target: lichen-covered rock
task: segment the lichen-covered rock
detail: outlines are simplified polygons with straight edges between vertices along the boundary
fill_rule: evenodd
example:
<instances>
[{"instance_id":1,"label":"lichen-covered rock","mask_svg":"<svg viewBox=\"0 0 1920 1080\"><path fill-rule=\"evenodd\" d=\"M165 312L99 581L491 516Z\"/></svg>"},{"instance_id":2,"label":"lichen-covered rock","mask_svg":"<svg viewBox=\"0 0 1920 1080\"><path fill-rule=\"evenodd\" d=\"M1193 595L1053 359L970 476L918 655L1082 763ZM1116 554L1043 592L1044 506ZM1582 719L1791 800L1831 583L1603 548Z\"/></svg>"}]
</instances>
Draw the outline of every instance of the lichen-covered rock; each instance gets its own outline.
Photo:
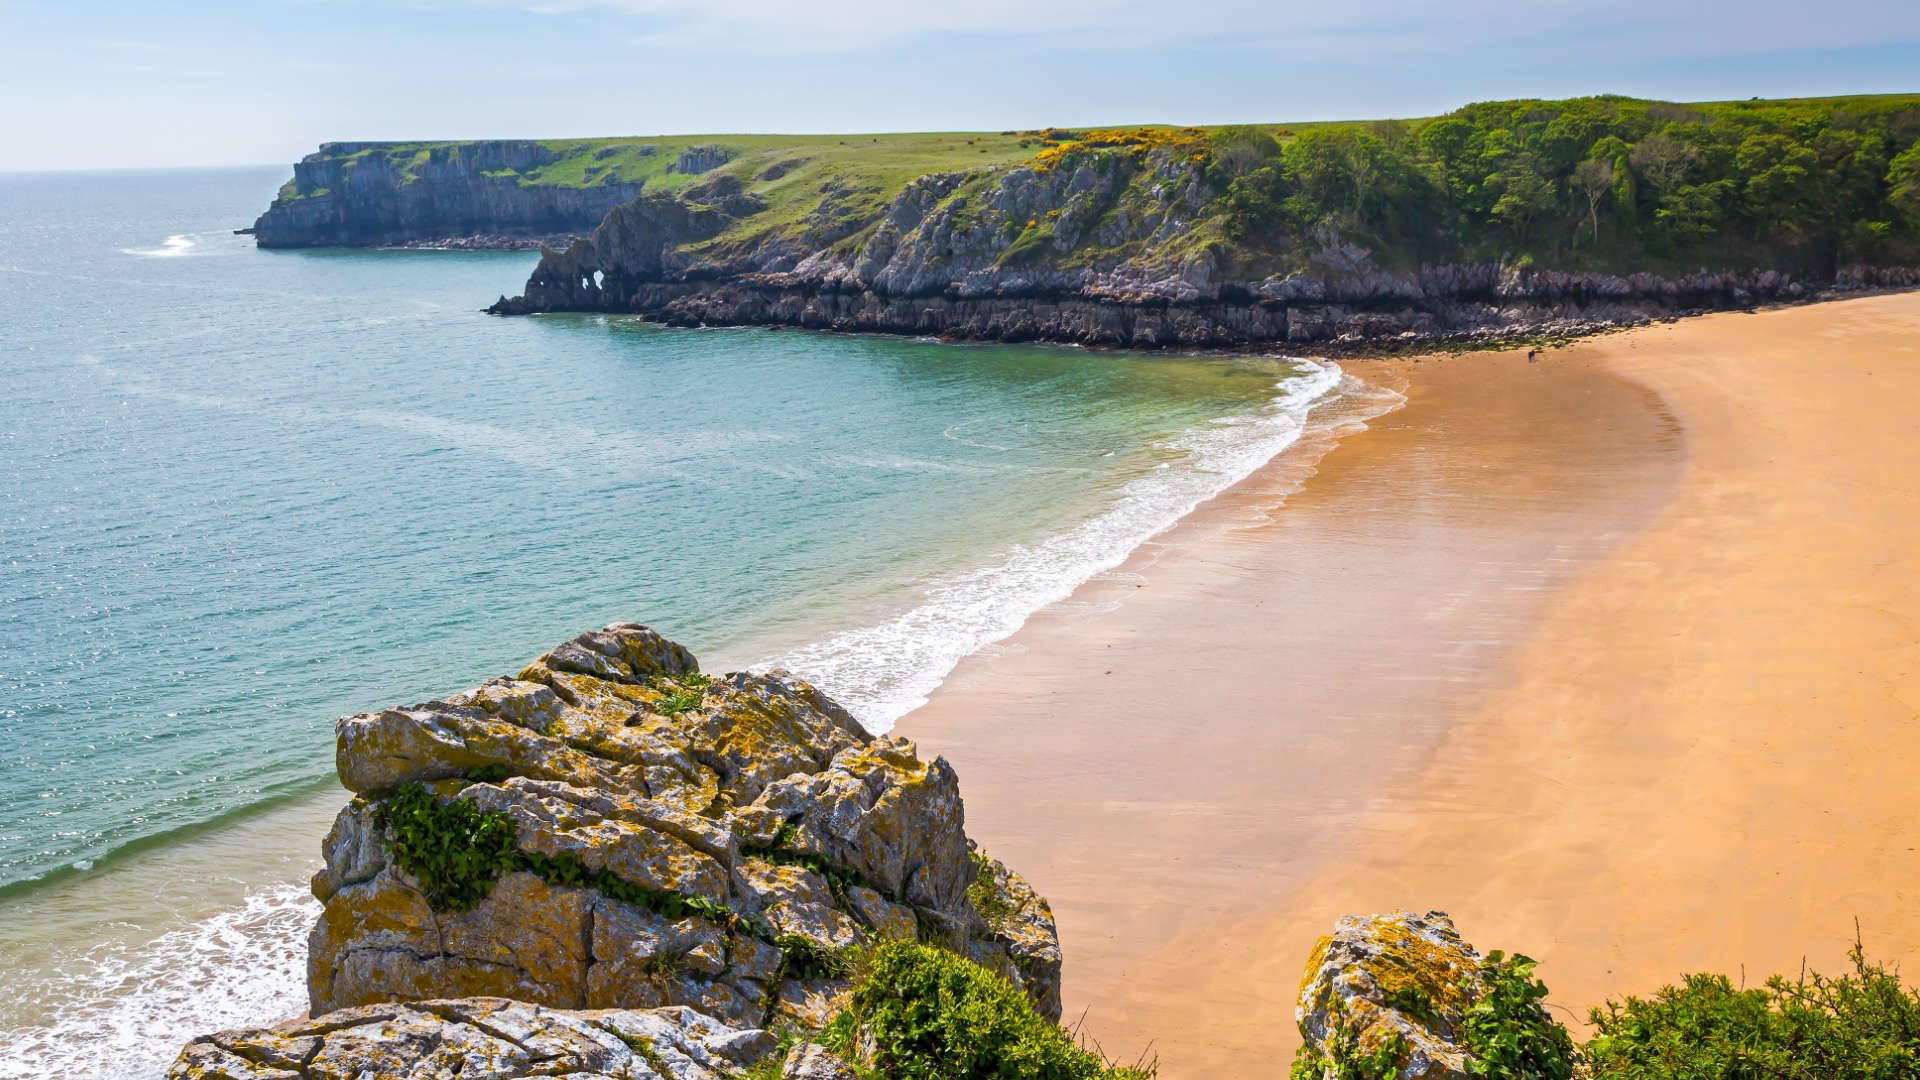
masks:
<instances>
[{"instance_id":1,"label":"lichen-covered rock","mask_svg":"<svg viewBox=\"0 0 1920 1080\"><path fill-rule=\"evenodd\" d=\"M469 1080L510 1080L526 1077L618 1078L622 1080L726 1080L775 1051L777 1040L765 1030L731 1026L689 1009L563 1011L494 997L358 1007L275 1027L226 1031L190 1042L167 1073L169 1080L359 1080L377 1077L465 1078Z\"/></svg>"},{"instance_id":2,"label":"lichen-covered rock","mask_svg":"<svg viewBox=\"0 0 1920 1080\"><path fill-rule=\"evenodd\" d=\"M1320 939L1311 953L1302 982L1296 1016L1304 1042L1303 1057L1320 1065L1327 1080L1343 1075L1338 1066L1390 1049L1398 1080L1466 1080L1467 1054L1463 1041L1466 1012L1477 996L1482 957L1459 936L1448 914L1435 911L1420 915L1409 913L1341 917L1332 935Z\"/></svg>"},{"instance_id":3,"label":"lichen-covered rock","mask_svg":"<svg viewBox=\"0 0 1920 1080\"><path fill-rule=\"evenodd\" d=\"M968 891L974 908L995 932L989 947L970 950L970 959L1023 985L1043 1015L1057 1016L1061 1009L1059 973L1063 962L1055 922L1048 903L1026 880L997 860L976 855L978 875Z\"/></svg>"},{"instance_id":4,"label":"lichen-covered rock","mask_svg":"<svg viewBox=\"0 0 1920 1080\"><path fill-rule=\"evenodd\" d=\"M343 718L336 730L341 781L355 793L322 846L326 864L312 882L324 909L308 941L311 1012L395 1001L499 995L568 1010L689 1006L733 1024L764 1025L778 1016L823 1023L848 989L841 952L868 941L932 937L1016 981L1048 1017L1058 1017L1060 955L1050 911L1024 880L970 851L956 776L944 760L920 761L911 741L872 737L826 696L785 672L704 677L691 654L642 625L615 624L560 645L517 674L437 702Z\"/></svg>"}]
</instances>

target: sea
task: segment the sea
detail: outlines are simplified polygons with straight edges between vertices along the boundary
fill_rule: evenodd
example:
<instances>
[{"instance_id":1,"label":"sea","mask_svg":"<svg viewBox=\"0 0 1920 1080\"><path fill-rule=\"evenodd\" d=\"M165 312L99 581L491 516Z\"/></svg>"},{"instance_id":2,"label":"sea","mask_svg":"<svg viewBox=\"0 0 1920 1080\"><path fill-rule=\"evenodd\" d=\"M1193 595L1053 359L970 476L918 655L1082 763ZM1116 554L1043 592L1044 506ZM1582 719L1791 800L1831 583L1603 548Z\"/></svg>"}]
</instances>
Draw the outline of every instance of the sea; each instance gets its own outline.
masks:
<instances>
[{"instance_id":1,"label":"sea","mask_svg":"<svg viewBox=\"0 0 1920 1080\"><path fill-rule=\"evenodd\" d=\"M0 175L0 728L10 767L0 771L0 1077L157 1078L186 1039L225 1027L276 1022L304 1011L305 936L317 909L304 885L341 794L333 777L332 722L342 714L434 698L508 671L580 631L614 621L642 621L692 648L708 670L784 665L828 690L877 733L923 702L960 659L993 643L1294 443L1358 384L1332 363L1301 358L1154 354L757 329L675 329L615 315L486 316L479 309L525 281L531 253L373 250L263 251L235 232L266 206L288 170L272 168Z\"/></svg>"}]
</instances>

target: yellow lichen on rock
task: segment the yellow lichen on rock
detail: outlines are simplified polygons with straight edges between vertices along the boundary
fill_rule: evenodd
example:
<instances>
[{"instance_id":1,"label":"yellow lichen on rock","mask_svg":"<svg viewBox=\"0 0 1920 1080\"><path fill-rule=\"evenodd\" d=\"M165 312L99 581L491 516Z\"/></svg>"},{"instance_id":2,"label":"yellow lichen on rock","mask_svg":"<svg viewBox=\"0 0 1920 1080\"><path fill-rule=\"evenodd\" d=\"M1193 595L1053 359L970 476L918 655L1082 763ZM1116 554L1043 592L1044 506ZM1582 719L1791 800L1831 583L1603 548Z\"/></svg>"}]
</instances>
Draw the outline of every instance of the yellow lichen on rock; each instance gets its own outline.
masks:
<instances>
[{"instance_id":1,"label":"yellow lichen on rock","mask_svg":"<svg viewBox=\"0 0 1920 1080\"><path fill-rule=\"evenodd\" d=\"M1466 1014L1477 994L1481 958L1459 935L1444 912L1404 913L1342 917L1333 933L1314 945L1302 981L1296 1014L1309 1059L1320 1061L1328 1078L1342 1075L1341 1066L1385 1050L1395 1060L1397 1080L1465 1080L1467 1061L1461 1042Z\"/></svg>"}]
</instances>

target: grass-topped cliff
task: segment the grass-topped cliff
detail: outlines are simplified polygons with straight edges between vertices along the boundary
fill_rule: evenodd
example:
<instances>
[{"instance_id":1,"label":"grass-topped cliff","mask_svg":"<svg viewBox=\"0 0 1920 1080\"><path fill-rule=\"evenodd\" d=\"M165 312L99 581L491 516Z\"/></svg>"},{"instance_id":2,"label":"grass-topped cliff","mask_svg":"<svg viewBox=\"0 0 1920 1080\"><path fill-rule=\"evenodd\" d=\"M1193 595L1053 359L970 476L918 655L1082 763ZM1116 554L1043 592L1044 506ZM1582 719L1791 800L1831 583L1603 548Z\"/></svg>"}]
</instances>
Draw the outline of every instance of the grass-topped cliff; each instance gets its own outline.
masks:
<instances>
[{"instance_id":1,"label":"grass-topped cliff","mask_svg":"<svg viewBox=\"0 0 1920 1080\"><path fill-rule=\"evenodd\" d=\"M686 190L725 176L765 206L707 243L715 251L800 232L809 219L826 216L873 228L883 207L921 176L967 174L949 199L978 194L993 167L1067 168L1163 153L1170 164L1183 157L1207 190L1180 250L1205 247L1255 268L1301 260L1318 230L1333 228L1389 263L1523 256L1592 268L1687 270L1703 264L1791 258L1802 266L1912 252L1920 212L1920 94L1857 97L1678 104L1612 97L1482 103L1429 119L1190 128L1143 126L1098 130L809 136L705 135L500 142L334 143L308 158L279 195L288 204L336 194L324 178L393 177L401 189L431 179L437 165L464 165L474 175L524 188ZM1011 254L1040 249L1059 232L1057 219L1024 225ZM1095 237L1062 253L1092 263L1105 253Z\"/></svg>"},{"instance_id":2,"label":"grass-topped cliff","mask_svg":"<svg viewBox=\"0 0 1920 1080\"><path fill-rule=\"evenodd\" d=\"M697 170L656 150L660 173L581 245L542 260L522 298L496 305L496 311L618 310L685 322L766 323L1003 338L1037 337L1119 344L1203 344L1449 335L1621 323L1668 311L1806 296L1836 284L1910 284L1920 258L1920 95L1679 105L1614 97L1484 103L1425 120L1204 128L1148 127L952 135L704 139Z\"/></svg>"},{"instance_id":3,"label":"grass-topped cliff","mask_svg":"<svg viewBox=\"0 0 1920 1080\"><path fill-rule=\"evenodd\" d=\"M1835 285L1914 284L1920 259L1920 94L1680 104L1615 97L1487 102L1426 119L1333 123L827 136L729 135L459 143L329 144L306 159L256 229L263 245L428 242L478 235L514 244L596 231L591 242L542 261L523 296L496 311L616 310L687 322L773 323L985 337L1042 337L1104 343L1209 344L1578 328L1680 310L1803 297Z\"/></svg>"}]
</instances>

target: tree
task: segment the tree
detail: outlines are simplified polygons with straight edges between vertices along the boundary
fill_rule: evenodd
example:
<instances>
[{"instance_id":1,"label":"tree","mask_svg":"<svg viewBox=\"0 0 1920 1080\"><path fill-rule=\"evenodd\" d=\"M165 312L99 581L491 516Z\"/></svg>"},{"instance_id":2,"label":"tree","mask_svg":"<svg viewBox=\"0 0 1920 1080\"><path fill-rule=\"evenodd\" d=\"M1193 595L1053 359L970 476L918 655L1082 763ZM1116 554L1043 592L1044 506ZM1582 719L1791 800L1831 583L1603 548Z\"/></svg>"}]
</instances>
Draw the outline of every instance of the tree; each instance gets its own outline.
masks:
<instances>
[{"instance_id":1,"label":"tree","mask_svg":"<svg viewBox=\"0 0 1920 1080\"><path fill-rule=\"evenodd\" d=\"M1914 228L1920 228L1920 139L1916 139L1913 145L1893 158L1885 178L1889 188L1888 198Z\"/></svg>"},{"instance_id":2,"label":"tree","mask_svg":"<svg viewBox=\"0 0 1920 1080\"><path fill-rule=\"evenodd\" d=\"M1492 217L1508 226L1516 240L1524 240L1530 225L1537 216L1554 205L1554 191L1552 185L1525 162L1519 162L1489 178L1488 186L1499 194L1490 212Z\"/></svg>"},{"instance_id":3,"label":"tree","mask_svg":"<svg viewBox=\"0 0 1920 1080\"><path fill-rule=\"evenodd\" d=\"M1592 240L1597 243L1598 235L1598 207L1612 189L1614 178L1614 170L1611 160L1591 158L1581 162L1575 167L1571 181L1572 189L1586 200Z\"/></svg>"},{"instance_id":4,"label":"tree","mask_svg":"<svg viewBox=\"0 0 1920 1080\"><path fill-rule=\"evenodd\" d=\"M1364 220L1365 202L1379 173L1386 144L1375 134L1354 134L1344 141L1343 154L1353 189L1352 214L1356 220Z\"/></svg>"},{"instance_id":5,"label":"tree","mask_svg":"<svg viewBox=\"0 0 1920 1080\"><path fill-rule=\"evenodd\" d=\"M1783 134L1761 134L1747 137L1738 147L1735 158L1736 168L1745 178L1744 193L1750 210L1762 220L1790 231L1800 231L1807 215L1802 212L1805 203L1810 200L1819 165L1818 157L1811 148Z\"/></svg>"},{"instance_id":6,"label":"tree","mask_svg":"<svg viewBox=\"0 0 1920 1080\"><path fill-rule=\"evenodd\" d=\"M1684 180L1701 155L1690 145L1663 132L1649 135L1633 147L1629 160L1658 192L1664 193L1673 190Z\"/></svg>"},{"instance_id":7,"label":"tree","mask_svg":"<svg viewBox=\"0 0 1920 1080\"><path fill-rule=\"evenodd\" d=\"M1267 128L1249 125L1222 128L1214 132L1211 137L1214 160L1228 176L1243 176L1271 163L1281 155L1281 145Z\"/></svg>"}]
</instances>

